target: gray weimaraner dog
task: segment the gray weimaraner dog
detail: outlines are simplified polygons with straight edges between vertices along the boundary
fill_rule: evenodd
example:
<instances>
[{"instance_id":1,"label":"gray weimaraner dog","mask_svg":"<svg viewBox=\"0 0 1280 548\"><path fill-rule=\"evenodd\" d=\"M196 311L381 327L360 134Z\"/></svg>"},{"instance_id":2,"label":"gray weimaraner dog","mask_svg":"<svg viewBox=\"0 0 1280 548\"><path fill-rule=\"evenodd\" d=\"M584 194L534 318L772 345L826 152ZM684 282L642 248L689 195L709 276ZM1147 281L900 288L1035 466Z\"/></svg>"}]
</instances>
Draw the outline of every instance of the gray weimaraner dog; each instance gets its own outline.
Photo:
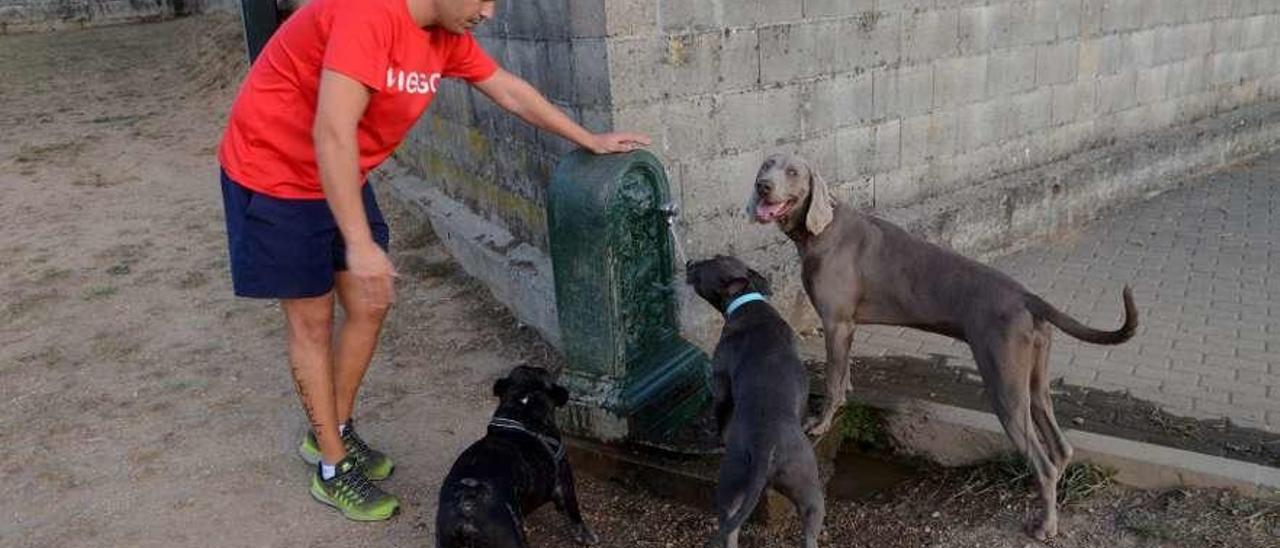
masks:
<instances>
[{"instance_id":1,"label":"gray weimaraner dog","mask_svg":"<svg viewBox=\"0 0 1280 548\"><path fill-rule=\"evenodd\" d=\"M737 548L739 530L770 484L793 502L801 519L807 548L816 548L826 510L814 450L802 426L809 390L809 376L798 354L793 330L763 297L771 292L766 279L734 257L719 256L687 265L687 281L704 300L725 315L725 324L712 358L714 407L718 430L725 439L726 451L721 463L716 498L720 529L707 546Z\"/></svg>"},{"instance_id":2,"label":"gray weimaraner dog","mask_svg":"<svg viewBox=\"0 0 1280 548\"><path fill-rule=\"evenodd\" d=\"M1036 528L1029 532L1041 540L1057 535L1056 483L1074 452L1057 424L1052 408L1048 362L1052 324L1073 337L1091 343L1113 345L1130 340L1137 326L1137 312L1129 287L1123 288L1124 326L1112 332L1093 329L1064 314L999 271L925 241L884 220L859 213L832 197L821 177L803 157L778 153L765 159L754 182L748 213L759 223L775 223L796 244L801 258L803 285L822 323L827 348L825 409L807 425L812 435L827 431L850 386L848 357L856 323L908 326L968 342L995 412L1014 446L1033 464L1046 512Z\"/></svg>"}]
</instances>

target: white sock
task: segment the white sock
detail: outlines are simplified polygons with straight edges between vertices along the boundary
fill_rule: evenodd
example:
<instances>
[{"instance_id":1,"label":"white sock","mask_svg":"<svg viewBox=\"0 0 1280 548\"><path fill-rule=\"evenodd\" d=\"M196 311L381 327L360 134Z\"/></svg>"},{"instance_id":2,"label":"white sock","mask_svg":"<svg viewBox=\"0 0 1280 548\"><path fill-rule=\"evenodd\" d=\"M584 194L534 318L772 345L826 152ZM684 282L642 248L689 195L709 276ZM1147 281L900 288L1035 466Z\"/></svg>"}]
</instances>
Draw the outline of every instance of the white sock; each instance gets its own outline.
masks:
<instances>
[{"instance_id":1,"label":"white sock","mask_svg":"<svg viewBox=\"0 0 1280 548\"><path fill-rule=\"evenodd\" d=\"M332 465L325 462L322 459L320 462L320 467L321 479L326 481L332 479L336 474L336 465Z\"/></svg>"},{"instance_id":2,"label":"white sock","mask_svg":"<svg viewBox=\"0 0 1280 548\"><path fill-rule=\"evenodd\" d=\"M345 434L345 433L347 429L347 423L343 423L338 426L339 431L340 436L341 435Z\"/></svg>"}]
</instances>

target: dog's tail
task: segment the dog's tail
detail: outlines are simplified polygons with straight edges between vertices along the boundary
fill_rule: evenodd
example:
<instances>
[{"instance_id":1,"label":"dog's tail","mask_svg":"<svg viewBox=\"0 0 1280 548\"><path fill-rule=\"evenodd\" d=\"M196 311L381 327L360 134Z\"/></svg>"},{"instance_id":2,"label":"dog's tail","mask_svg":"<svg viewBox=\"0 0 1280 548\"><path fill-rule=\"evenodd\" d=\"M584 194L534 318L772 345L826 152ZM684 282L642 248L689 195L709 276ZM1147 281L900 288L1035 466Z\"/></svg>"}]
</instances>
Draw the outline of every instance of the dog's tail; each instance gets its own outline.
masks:
<instances>
[{"instance_id":1,"label":"dog's tail","mask_svg":"<svg viewBox=\"0 0 1280 548\"><path fill-rule=\"evenodd\" d=\"M726 545L729 533L738 530L752 514L767 486L777 448L774 446L769 449L767 456L752 467L743 498L736 512L732 512L720 526L716 535L707 547L722 547Z\"/></svg>"},{"instance_id":2,"label":"dog's tail","mask_svg":"<svg viewBox=\"0 0 1280 548\"><path fill-rule=\"evenodd\" d=\"M1138 322L1138 313L1132 295L1131 288L1126 285L1123 290L1123 301L1125 313L1124 322L1120 328L1114 331L1104 331L1091 328L1060 311L1036 295L1027 293L1026 298L1027 307L1034 316L1048 321L1066 333L1078 339L1095 344L1111 345L1123 343L1128 340L1134 335Z\"/></svg>"}]
</instances>

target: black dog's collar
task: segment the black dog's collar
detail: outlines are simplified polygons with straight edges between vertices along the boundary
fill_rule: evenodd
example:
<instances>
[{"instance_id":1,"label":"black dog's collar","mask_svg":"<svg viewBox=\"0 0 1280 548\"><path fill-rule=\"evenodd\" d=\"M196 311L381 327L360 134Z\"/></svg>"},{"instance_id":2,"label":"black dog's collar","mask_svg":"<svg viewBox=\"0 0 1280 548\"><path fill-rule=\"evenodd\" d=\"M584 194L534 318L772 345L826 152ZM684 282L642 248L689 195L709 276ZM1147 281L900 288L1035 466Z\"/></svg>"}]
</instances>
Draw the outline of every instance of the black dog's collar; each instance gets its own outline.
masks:
<instances>
[{"instance_id":1,"label":"black dog's collar","mask_svg":"<svg viewBox=\"0 0 1280 548\"><path fill-rule=\"evenodd\" d=\"M565 455L564 443L550 436L533 431L520 422L515 420L499 417L493 417L489 423L489 427L522 432L533 437L538 440L551 456L554 462L558 464L564 459Z\"/></svg>"}]
</instances>

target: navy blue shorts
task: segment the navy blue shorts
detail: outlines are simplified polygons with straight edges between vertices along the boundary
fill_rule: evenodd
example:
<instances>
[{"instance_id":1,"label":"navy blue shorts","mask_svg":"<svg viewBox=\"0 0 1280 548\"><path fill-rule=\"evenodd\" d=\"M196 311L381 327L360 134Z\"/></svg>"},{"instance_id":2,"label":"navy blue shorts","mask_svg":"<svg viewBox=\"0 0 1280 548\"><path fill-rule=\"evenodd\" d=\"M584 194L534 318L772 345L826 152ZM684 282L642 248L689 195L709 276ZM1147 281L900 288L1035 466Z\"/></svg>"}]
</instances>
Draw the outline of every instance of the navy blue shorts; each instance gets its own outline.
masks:
<instances>
[{"instance_id":1,"label":"navy blue shorts","mask_svg":"<svg viewBox=\"0 0 1280 548\"><path fill-rule=\"evenodd\" d=\"M346 270L345 245L326 200L280 199L256 192L235 182L223 170L221 178L232 278L235 295L244 297L285 299L321 296L332 290L335 283L335 272ZM384 250L388 249L389 231L370 185L366 183L362 190L363 202L373 238Z\"/></svg>"}]
</instances>

